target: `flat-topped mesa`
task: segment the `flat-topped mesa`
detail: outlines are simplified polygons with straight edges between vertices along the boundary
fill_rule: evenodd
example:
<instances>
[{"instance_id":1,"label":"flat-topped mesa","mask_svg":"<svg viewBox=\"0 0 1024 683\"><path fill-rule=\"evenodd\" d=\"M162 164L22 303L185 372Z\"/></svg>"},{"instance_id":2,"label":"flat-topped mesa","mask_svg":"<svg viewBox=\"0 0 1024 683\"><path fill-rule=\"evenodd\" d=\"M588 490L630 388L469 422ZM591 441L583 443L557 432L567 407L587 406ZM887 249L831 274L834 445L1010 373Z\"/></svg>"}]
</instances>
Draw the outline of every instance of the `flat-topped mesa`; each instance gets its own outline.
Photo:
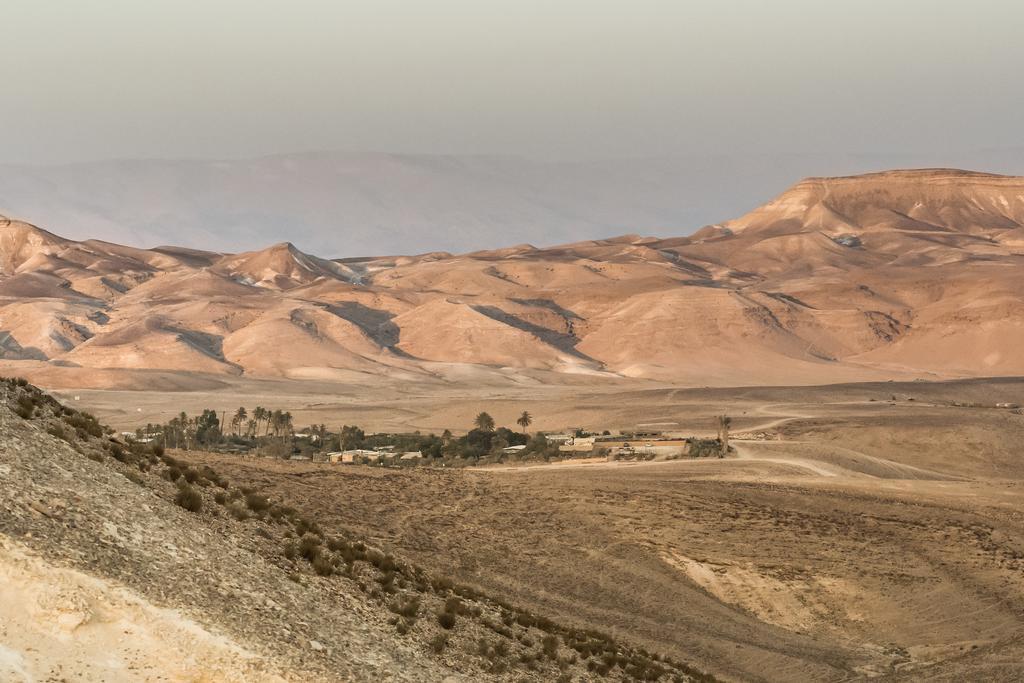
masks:
<instances>
[{"instance_id":1,"label":"flat-topped mesa","mask_svg":"<svg viewBox=\"0 0 1024 683\"><path fill-rule=\"evenodd\" d=\"M916 170L898 170L843 177L813 177L802 180L770 202L737 219L725 223L724 227L738 234L770 236L802 232L819 231L834 237L842 234L892 230L901 231L959 233L995 239L1003 232L1020 228L1024 221L1024 177L1007 176L952 169L920 169Z\"/></svg>"}]
</instances>

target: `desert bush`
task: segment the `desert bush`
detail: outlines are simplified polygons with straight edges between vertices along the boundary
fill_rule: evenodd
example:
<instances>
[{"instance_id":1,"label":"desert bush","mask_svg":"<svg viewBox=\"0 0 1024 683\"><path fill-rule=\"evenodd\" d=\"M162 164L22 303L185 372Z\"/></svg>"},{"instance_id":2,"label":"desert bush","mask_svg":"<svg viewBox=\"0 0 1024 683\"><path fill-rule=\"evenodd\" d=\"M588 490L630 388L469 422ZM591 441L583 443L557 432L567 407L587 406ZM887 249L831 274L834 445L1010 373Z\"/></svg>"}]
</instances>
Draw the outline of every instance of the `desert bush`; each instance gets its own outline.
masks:
<instances>
[{"instance_id":1,"label":"desert bush","mask_svg":"<svg viewBox=\"0 0 1024 683\"><path fill-rule=\"evenodd\" d=\"M338 537L329 537L326 541L326 545L331 551L338 552L350 548L349 542L345 539Z\"/></svg>"},{"instance_id":2,"label":"desert bush","mask_svg":"<svg viewBox=\"0 0 1024 683\"><path fill-rule=\"evenodd\" d=\"M304 517L299 516L293 519L293 526L297 534L301 535L312 534L321 538L325 535L317 523Z\"/></svg>"},{"instance_id":3,"label":"desert bush","mask_svg":"<svg viewBox=\"0 0 1024 683\"><path fill-rule=\"evenodd\" d=\"M459 598L451 595L445 602L444 611L463 616L465 616L471 613L470 607Z\"/></svg>"},{"instance_id":4,"label":"desert bush","mask_svg":"<svg viewBox=\"0 0 1024 683\"><path fill-rule=\"evenodd\" d=\"M18 416L24 419L31 419L33 415L35 406L35 402L33 398L26 394L20 394L16 400L14 411Z\"/></svg>"},{"instance_id":5,"label":"desert bush","mask_svg":"<svg viewBox=\"0 0 1024 683\"><path fill-rule=\"evenodd\" d=\"M334 573L335 568L330 556L324 553L319 553L312 562L312 567L317 574L321 576L329 576Z\"/></svg>"},{"instance_id":6,"label":"desert bush","mask_svg":"<svg viewBox=\"0 0 1024 683\"><path fill-rule=\"evenodd\" d=\"M449 636L443 633L439 633L432 638L429 642L429 646L434 653L439 654L445 649L449 641Z\"/></svg>"},{"instance_id":7,"label":"desert bush","mask_svg":"<svg viewBox=\"0 0 1024 683\"><path fill-rule=\"evenodd\" d=\"M289 560L295 560L298 556L298 544L294 541L287 541L284 545L283 553L285 557Z\"/></svg>"},{"instance_id":8,"label":"desert bush","mask_svg":"<svg viewBox=\"0 0 1024 683\"><path fill-rule=\"evenodd\" d=\"M201 476L222 489L227 489L230 483L208 465L203 465L200 470Z\"/></svg>"},{"instance_id":9,"label":"desert bush","mask_svg":"<svg viewBox=\"0 0 1024 683\"><path fill-rule=\"evenodd\" d=\"M178 480L182 475L181 470L176 466L171 465L166 471L165 475L169 480L173 482Z\"/></svg>"},{"instance_id":10,"label":"desert bush","mask_svg":"<svg viewBox=\"0 0 1024 683\"><path fill-rule=\"evenodd\" d=\"M380 585L382 590L387 593L394 593L396 589L394 584L396 576L394 571L385 571L375 579Z\"/></svg>"},{"instance_id":11,"label":"desert bush","mask_svg":"<svg viewBox=\"0 0 1024 683\"><path fill-rule=\"evenodd\" d=\"M399 596L389 604L390 611L407 619L416 619L420 608L420 600L416 597L411 597Z\"/></svg>"},{"instance_id":12,"label":"desert bush","mask_svg":"<svg viewBox=\"0 0 1024 683\"><path fill-rule=\"evenodd\" d=\"M250 519L250 512L244 507L234 503L226 505L226 509L233 518L239 521L244 521Z\"/></svg>"},{"instance_id":13,"label":"desert bush","mask_svg":"<svg viewBox=\"0 0 1024 683\"><path fill-rule=\"evenodd\" d=\"M75 429L82 438L89 436L97 438L101 437L104 432L103 428L95 417L88 413L84 412L73 412L63 416L63 420L70 426Z\"/></svg>"},{"instance_id":14,"label":"desert bush","mask_svg":"<svg viewBox=\"0 0 1024 683\"><path fill-rule=\"evenodd\" d=\"M306 533L300 540L298 546L298 552L300 556L308 561L312 562L321 554L321 543L320 538L312 534Z\"/></svg>"},{"instance_id":15,"label":"desert bush","mask_svg":"<svg viewBox=\"0 0 1024 683\"><path fill-rule=\"evenodd\" d=\"M155 443L151 445L152 453L158 458L163 458L165 454L165 449L163 444L159 443Z\"/></svg>"},{"instance_id":16,"label":"desert bush","mask_svg":"<svg viewBox=\"0 0 1024 683\"><path fill-rule=\"evenodd\" d=\"M180 487L175 497L174 502L183 508L191 512L199 512L202 508L202 497L197 491L187 484Z\"/></svg>"},{"instance_id":17,"label":"desert bush","mask_svg":"<svg viewBox=\"0 0 1024 683\"><path fill-rule=\"evenodd\" d=\"M201 477L198 471L190 467L187 467L183 470L182 475L188 483L192 484L198 482Z\"/></svg>"},{"instance_id":18,"label":"desert bush","mask_svg":"<svg viewBox=\"0 0 1024 683\"><path fill-rule=\"evenodd\" d=\"M256 513L261 513L269 509L271 505L269 500L266 496L260 495L254 492L251 492L245 495L245 501L248 508Z\"/></svg>"},{"instance_id":19,"label":"desert bush","mask_svg":"<svg viewBox=\"0 0 1024 683\"><path fill-rule=\"evenodd\" d=\"M447 577L435 577L431 579L431 584L435 592L441 593L450 590L454 587L453 581Z\"/></svg>"},{"instance_id":20,"label":"desert bush","mask_svg":"<svg viewBox=\"0 0 1024 683\"><path fill-rule=\"evenodd\" d=\"M554 659L557 657L559 641L559 637L549 634L543 637L541 643L543 653L550 659Z\"/></svg>"},{"instance_id":21,"label":"desert bush","mask_svg":"<svg viewBox=\"0 0 1024 683\"><path fill-rule=\"evenodd\" d=\"M221 505L225 505L227 502L227 494L223 492L218 492L214 494L214 499L217 504Z\"/></svg>"},{"instance_id":22,"label":"desert bush","mask_svg":"<svg viewBox=\"0 0 1024 683\"><path fill-rule=\"evenodd\" d=\"M74 437L70 434L59 424L52 424L46 429L47 433L68 443L74 444Z\"/></svg>"},{"instance_id":23,"label":"desert bush","mask_svg":"<svg viewBox=\"0 0 1024 683\"><path fill-rule=\"evenodd\" d=\"M504 638L511 639L513 636L511 629L494 620L486 619L483 622L485 626Z\"/></svg>"},{"instance_id":24,"label":"desert bush","mask_svg":"<svg viewBox=\"0 0 1024 683\"><path fill-rule=\"evenodd\" d=\"M454 628L457 618L455 613L446 611L438 612L437 618L438 624L443 628L447 630Z\"/></svg>"}]
</instances>

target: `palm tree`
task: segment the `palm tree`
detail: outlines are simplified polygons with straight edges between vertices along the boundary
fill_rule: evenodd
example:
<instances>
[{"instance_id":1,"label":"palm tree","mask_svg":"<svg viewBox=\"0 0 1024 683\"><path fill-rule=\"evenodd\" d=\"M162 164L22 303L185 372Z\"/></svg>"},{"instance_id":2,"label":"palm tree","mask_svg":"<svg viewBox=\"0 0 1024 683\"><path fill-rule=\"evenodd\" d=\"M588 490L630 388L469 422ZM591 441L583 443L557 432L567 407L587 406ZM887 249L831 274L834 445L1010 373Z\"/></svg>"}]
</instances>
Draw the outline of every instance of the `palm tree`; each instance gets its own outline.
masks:
<instances>
[{"instance_id":1,"label":"palm tree","mask_svg":"<svg viewBox=\"0 0 1024 683\"><path fill-rule=\"evenodd\" d=\"M255 422L255 425L253 430L251 436L255 437L264 419L268 417L266 410L260 406L257 406L253 412L253 418Z\"/></svg>"},{"instance_id":2,"label":"palm tree","mask_svg":"<svg viewBox=\"0 0 1024 683\"><path fill-rule=\"evenodd\" d=\"M232 419L232 427L235 434L238 434L242 425L247 421L247 410L243 407L239 407Z\"/></svg>"},{"instance_id":3,"label":"palm tree","mask_svg":"<svg viewBox=\"0 0 1024 683\"><path fill-rule=\"evenodd\" d=\"M494 430L495 422L493 418L486 412L481 412L476 417L474 421L475 426L482 431L489 432Z\"/></svg>"},{"instance_id":4,"label":"palm tree","mask_svg":"<svg viewBox=\"0 0 1024 683\"><path fill-rule=\"evenodd\" d=\"M522 415L516 420L517 424L521 426L525 435L526 429L532 424L533 420L532 416L527 411L523 411Z\"/></svg>"}]
</instances>

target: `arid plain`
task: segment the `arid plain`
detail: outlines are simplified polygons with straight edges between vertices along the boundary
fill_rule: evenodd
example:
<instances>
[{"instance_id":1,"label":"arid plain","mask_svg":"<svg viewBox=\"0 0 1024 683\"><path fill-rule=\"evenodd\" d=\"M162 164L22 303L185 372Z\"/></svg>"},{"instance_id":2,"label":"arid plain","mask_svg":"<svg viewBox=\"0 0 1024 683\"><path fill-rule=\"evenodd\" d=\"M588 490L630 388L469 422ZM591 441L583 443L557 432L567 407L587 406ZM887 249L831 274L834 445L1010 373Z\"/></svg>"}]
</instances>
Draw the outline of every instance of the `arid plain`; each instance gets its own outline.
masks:
<instances>
[{"instance_id":1,"label":"arid plain","mask_svg":"<svg viewBox=\"0 0 1024 683\"><path fill-rule=\"evenodd\" d=\"M487 252L332 260L311 256L288 244L240 255L69 241L15 220L1 228L0 375L21 375L121 430L165 421L178 414L258 405L290 411L296 424L359 425L369 431L465 432L481 410L508 427L524 409L535 417L530 431L660 429L682 435L714 436L718 415L731 416L733 452L726 458L639 462L582 459L549 464L386 469L183 452L174 455L281 498L323 521L440 573L558 620L600 630L729 680L1019 680L1024 673L1024 415L1024 355L1024 179L933 169L804 181L749 215L682 237L661 239L632 236L546 248L527 245Z\"/></svg>"},{"instance_id":2,"label":"arid plain","mask_svg":"<svg viewBox=\"0 0 1024 683\"><path fill-rule=\"evenodd\" d=\"M194 455L236 479L297 501L323 517L486 590L672 654L723 678L739 680L841 680L881 677L939 680L1015 680L1024 654L1024 471L1018 444L1024 435L1024 417L993 407L959 407L953 404L1020 396L1024 382L999 380L943 383L884 383L798 389L647 391L598 398L585 395L573 415L651 415L678 420L681 431L711 432L715 412L727 407L736 417L735 458L635 463L593 461L457 470L380 470Z\"/></svg>"}]
</instances>

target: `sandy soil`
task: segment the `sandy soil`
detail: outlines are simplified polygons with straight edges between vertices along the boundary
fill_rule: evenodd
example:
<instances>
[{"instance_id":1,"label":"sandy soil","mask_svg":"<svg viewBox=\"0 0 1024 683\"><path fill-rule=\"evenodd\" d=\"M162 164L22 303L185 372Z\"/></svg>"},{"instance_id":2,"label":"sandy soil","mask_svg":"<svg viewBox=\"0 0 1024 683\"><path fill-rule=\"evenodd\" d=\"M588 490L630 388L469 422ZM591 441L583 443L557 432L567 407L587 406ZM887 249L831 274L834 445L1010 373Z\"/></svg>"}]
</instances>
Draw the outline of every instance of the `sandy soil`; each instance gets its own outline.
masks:
<instances>
[{"instance_id":1,"label":"sandy soil","mask_svg":"<svg viewBox=\"0 0 1024 683\"><path fill-rule=\"evenodd\" d=\"M157 607L128 588L74 570L53 566L7 538L0 537L0 680L23 683L47 680L67 680L102 683L127 683L140 680L193 682L210 681L239 682L249 681L284 682L283 678L266 672L262 659L224 636L213 634L175 610Z\"/></svg>"}]
</instances>

